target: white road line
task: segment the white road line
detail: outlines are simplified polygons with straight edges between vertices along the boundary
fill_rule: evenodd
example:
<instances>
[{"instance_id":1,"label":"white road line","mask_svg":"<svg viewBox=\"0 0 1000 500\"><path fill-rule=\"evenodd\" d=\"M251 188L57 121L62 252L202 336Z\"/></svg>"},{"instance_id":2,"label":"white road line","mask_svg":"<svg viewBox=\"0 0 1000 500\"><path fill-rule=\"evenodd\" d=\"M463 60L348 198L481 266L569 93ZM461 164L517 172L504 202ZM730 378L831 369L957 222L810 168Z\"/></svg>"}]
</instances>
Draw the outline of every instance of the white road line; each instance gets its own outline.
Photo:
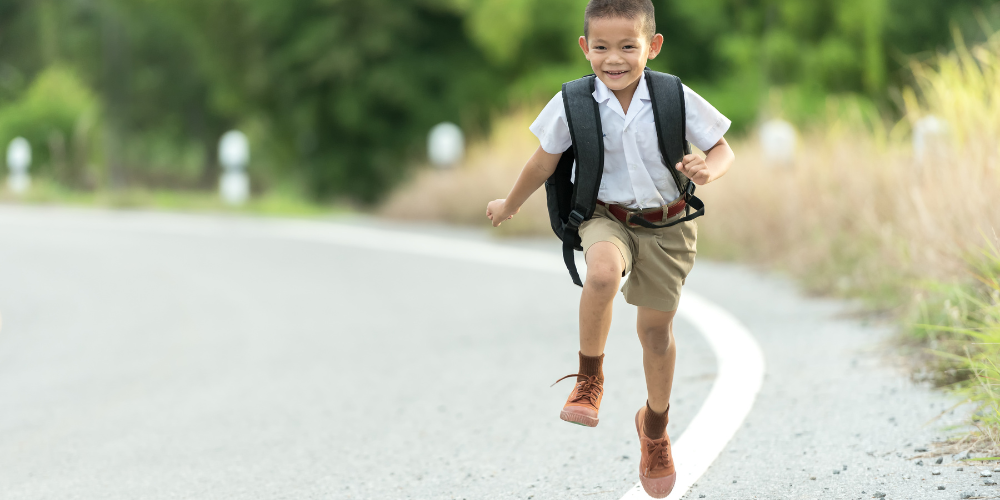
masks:
<instances>
[{"instance_id":1,"label":"white road line","mask_svg":"<svg viewBox=\"0 0 1000 500\"><path fill-rule=\"evenodd\" d=\"M54 218L45 210L0 210L0 225L58 228L68 230L132 231L164 234L212 236L235 235L250 237L265 235L270 237L356 247L379 251L395 252L550 273L567 274L559 255L487 243L335 223L282 220L250 220L165 214L76 211L59 211L59 218ZM684 495L711 465L740 427L751 409L763 382L765 367L763 352L747 328L728 312L692 291L685 290L678 314L694 325L709 343L717 359L718 375L706 400L680 438L674 440L673 453L678 473L677 483L669 498L676 499ZM621 500L650 499L637 483ZM567 286L573 286L566 275Z\"/></svg>"}]
</instances>

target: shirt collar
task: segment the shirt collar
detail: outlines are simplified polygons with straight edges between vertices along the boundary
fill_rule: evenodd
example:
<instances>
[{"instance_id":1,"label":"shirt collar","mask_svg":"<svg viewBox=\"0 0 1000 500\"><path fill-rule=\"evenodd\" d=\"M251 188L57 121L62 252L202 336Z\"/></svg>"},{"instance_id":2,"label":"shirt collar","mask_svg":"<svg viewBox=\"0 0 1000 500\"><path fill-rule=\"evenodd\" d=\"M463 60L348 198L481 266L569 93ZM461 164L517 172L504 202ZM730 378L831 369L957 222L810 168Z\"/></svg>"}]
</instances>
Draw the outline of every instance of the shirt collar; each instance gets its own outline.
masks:
<instances>
[{"instance_id":1,"label":"shirt collar","mask_svg":"<svg viewBox=\"0 0 1000 500\"><path fill-rule=\"evenodd\" d=\"M593 93L593 96L596 102L601 103L605 102L613 96L612 92L600 78L595 77L595 89ZM651 101L648 88L645 82L645 71L642 72L634 97L640 99L647 101Z\"/></svg>"}]
</instances>

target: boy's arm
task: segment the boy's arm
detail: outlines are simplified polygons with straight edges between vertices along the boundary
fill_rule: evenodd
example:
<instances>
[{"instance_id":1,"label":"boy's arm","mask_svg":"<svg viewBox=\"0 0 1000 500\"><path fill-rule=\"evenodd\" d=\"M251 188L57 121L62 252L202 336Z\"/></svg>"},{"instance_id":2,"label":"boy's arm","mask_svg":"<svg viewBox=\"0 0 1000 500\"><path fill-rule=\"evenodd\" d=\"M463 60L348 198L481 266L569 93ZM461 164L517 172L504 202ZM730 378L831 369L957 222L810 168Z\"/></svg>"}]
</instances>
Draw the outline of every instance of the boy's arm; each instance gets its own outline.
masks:
<instances>
[{"instance_id":1,"label":"boy's arm","mask_svg":"<svg viewBox=\"0 0 1000 500\"><path fill-rule=\"evenodd\" d=\"M551 154L539 147L525 165L509 194L507 198L494 200L487 205L487 216L492 222L494 227L498 226L504 221L512 218L519 210L521 206L555 171L562 154Z\"/></svg>"},{"instance_id":2,"label":"boy's arm","mask_svg":"<svg viewBox=\"0 0 1000 500\"><path fill-rule=\"evenodd\" d=\"M718 142L707 151L704 159L694 153L684 156L683 161L676 164L675 168L686 176L697 185L704 185L720 178L729 170L735 159L734 153L724 138L720 138Z\"/></svg>"}]
</instances>

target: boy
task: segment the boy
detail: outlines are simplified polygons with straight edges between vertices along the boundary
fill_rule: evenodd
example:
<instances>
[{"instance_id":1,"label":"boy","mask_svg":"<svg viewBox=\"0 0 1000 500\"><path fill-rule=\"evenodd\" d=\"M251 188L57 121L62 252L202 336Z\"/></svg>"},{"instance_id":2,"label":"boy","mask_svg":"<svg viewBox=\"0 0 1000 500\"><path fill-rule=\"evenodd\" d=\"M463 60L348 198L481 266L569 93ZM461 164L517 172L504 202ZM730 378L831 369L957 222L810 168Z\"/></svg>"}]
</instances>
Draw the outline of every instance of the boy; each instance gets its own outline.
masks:
<instances>
[{"instance_id":1,"label":"boy","mask_svg":"<svg viewBox=\"0 0 1000 500\"><path fill-rule=\"evenodd\" d=\"M676 354L672 326L682 284L693 266L696 250L696 222L687 221L662 229L650 229L631 223L628 217L641 210L644 216L661 214L665 224L684 216L678 205L684 201L668 168L674 168L699 186L722 177L734 161L734 155L723 136L731 122L696 93L684 86L686 139L708 154L705 158L690 153L674 166L663 165L644 71L647 60L658 56L664 38L655 32L654 9L650 0L590 0L585 11L584 34L578 41L596 76L594 98L598 105L604 137L604 166L594 215L578 227L588 269L580 303L580 364L577 382L561 412L562 420L596 427L603 386L602 362L611 320L612 303L622 277L630 275L622 289L626 302L638 307L637 329L642 348L648 399L635 418L641 446L640 481L648 495L661 499L671 492L676 477L666 426ZM524 201L552 175L563 152L571 146L571 137L560 92L547 105L529 129L540 139L540 145L523 169L508 196L488 203L487 214L495 227L514 216Z\"/></svg>"}]
</instances>

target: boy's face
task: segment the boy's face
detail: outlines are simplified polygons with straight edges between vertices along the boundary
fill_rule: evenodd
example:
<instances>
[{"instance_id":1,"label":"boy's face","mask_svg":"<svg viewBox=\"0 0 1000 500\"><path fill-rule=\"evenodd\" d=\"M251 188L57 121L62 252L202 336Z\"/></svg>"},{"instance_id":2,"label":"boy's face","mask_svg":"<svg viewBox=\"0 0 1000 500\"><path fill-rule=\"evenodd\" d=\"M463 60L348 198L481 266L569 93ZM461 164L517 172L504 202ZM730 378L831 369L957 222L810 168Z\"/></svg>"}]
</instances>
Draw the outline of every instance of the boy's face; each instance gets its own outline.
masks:
<instances>
[{"instance_id":1,"label":"boy's face","mask_svg":"<svg viewBox=\"0 0 1000 500\"><path fill-rule=\"evenodd\" d=\"M642 32L642 20L616 17L590 19L588 23L588 37L580 37L579 43L586 57L591 63L594 73L612 90L622 90L634 83L640 78L648 60L656 57L662 47L663 37L658 33L650 40Z\"/></svg>"}]
</instances>

